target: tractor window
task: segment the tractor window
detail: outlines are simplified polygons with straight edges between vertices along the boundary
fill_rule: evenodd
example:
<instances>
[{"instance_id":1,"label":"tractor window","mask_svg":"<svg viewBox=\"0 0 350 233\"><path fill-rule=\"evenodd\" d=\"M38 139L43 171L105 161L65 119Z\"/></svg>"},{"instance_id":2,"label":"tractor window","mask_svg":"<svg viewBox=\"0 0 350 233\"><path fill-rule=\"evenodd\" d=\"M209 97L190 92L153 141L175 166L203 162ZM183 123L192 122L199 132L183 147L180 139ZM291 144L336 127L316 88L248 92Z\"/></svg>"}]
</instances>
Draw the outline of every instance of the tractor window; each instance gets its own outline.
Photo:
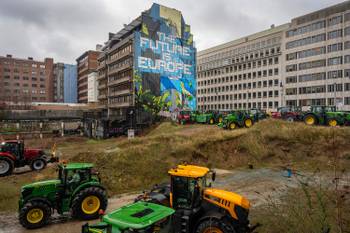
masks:
<instances>
[{"instance_id":1,"label":"tractor window","mask_svg":"<svg viewBox=\"0 0 350 233\"><path fill-rule=\"evenodd\" d=\"M196 182L196 180L190 178L184 177L173 177L172 184L173 198L173 202L174 208L183 208L188 209L186 208L191 208L192 202L192 198L194 193Z\"/></svg>"}]
</instances>

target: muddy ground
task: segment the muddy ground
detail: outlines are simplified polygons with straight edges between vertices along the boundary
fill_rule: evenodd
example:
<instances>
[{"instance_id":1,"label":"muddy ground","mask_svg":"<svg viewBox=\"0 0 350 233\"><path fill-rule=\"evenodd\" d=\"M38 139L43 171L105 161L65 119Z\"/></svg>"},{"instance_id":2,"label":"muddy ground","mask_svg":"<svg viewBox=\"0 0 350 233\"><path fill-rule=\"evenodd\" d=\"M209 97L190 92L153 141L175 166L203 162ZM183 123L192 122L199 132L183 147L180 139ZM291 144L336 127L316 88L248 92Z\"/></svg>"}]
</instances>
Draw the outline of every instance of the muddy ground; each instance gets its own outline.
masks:
<instances>
[{"instance_id":1,"label":"muddy ground","mask_svg":"<svg viewBox=\"0 0 350 233\"><path fill-rule=\"evenodd\" d=\"M251 201L252 207L252 211L257 207L272 199L277 200L285 194L289 190L298 187L300 181L305 181L312 177L316 178L315 183L321 183L324 185L330 185L332 181L332 173L326 174L299 173L295 174L289 179L285 170L277 168L258 168L258 169L226 171L228 170L217 170L218 175L215 183L215 187L225 189L236 192L246 197ZM27 233L31 232L46 233L52 232L73 233L77 233L81 232L81 227L85 222L78 221L69 219L68 217L63 217L55 216L51 224L45 228L34 230L25 230L18 222L16 213L9 213L0 215L0 233ZM109 199L109 204L108 211L115 209L128 203L132 202L137 194L126 194ZM340 183L343 185L350 185L350 175L349 173L344 176Z\"/></svg>"}]
</instances>

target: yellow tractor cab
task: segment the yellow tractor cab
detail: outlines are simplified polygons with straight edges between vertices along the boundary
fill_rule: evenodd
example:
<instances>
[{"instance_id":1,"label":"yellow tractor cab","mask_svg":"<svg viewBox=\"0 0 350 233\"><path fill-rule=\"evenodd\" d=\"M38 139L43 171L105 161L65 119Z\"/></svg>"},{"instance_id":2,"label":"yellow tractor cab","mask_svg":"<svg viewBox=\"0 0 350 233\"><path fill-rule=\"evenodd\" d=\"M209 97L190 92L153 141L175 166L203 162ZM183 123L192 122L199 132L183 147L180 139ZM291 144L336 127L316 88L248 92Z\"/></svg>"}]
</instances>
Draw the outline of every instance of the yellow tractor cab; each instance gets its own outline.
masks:
<instances>
[{"instance_id":1,"label":"yellow tractor cab","mask_svg":"<svg viewBox=\"0 0 350 233\"><path fill-rule=\"evenodd\" d=\"M172 219L175 233L179 232L190 233L243 233L250 232L248 216L250 206L250 202L244 197L232 192L212 188L212 184L215 180L216 176L215 172L205 167L190 165L179 165L168 172L171 177L170 191L169 196L169 205L176 211Z\"/></svg>"}]
</instances>

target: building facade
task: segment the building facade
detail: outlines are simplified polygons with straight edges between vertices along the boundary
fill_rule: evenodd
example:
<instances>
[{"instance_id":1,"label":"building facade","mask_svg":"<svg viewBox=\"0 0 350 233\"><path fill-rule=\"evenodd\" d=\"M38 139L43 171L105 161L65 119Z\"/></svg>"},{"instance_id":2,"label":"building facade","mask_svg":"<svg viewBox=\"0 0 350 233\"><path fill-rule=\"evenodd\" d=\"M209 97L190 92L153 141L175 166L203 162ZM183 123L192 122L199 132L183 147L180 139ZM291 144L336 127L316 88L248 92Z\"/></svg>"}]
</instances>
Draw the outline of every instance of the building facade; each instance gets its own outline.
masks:
<instances>
[{"instance_id":1,"label":"building facade","mask_svg":"<svg viewBox=\"0 0 350 233\"><path fill-rule=\"evenodd\" d=\"M221 110L240 109L257 108L273 110L282 105L281 90L282 60L282 40L284 32L288 28L288 24L276 27L272 26L267 30L202 51L198 52L197 61L197 102L199 110Z\"/></svg>"},{"instance_id":2,"label":"building facade","mask_svg":"<svg viewBox=\"0 0 350 233\"><path fill-rule=\"evenodd\" d=\"M197 61L197 104L199 110L215 110L259 108L271 111L275 110L280 106L299 106L304 107L312 105L335 105L342 110L350 110L350 4L350 0L294 19L289 23L205 50L198 52Z\"/></svg>"},{"instance_id":3,"label":"building facade","mask_svg":"<svg viewBox=\"0 0 350 233\"><path fill-rule=\"evenodd\" d=\"M65 67L63 63L58 63L54 64L54 77L53 81L54 91L54 102L61 103L65 102L64 101L64 69Z\"/></svg>"},{"instance_id":4,"label":"building facade","mask_svg":"<svg viewBox=\"0 0 350 233\"><path fill-rule=\"evenodd\" d=\"M27 59L13 58L12 55L7 55L6 57L0 56L0 100L8 102L53 102L54 98L54 88L53 84L54 74L54 62L52 58L45 58L44 61L37 61L30 57Z\"/></svg>"},{"instance_id":5,"label":"building facade","mask_svg":"<svg viewBox=\"0 0 350 233\"><path fill-rule=\"evenodd\" d=\"M78 92L77 83L77 67L76 65L68 64L64 64L64 103L77 103L77 90Z\"/></svg>"},{"instance_id":6,"label":"building facade","mask_svg":"<svg viewBox=\"0 0 350 233\"><path fill-rule=\"evenodd\" d=\"M346 2L296 18L292 19L290 27L285 33L284 45L285 53L284 81L285 104L302 107L312 105L336 105L339 109L350 110L350 1Z\"/></svg>"},{"instance_id":7,"label":"building facade","mask_svg":"<svg viewBox=\"0 0 350 233\"><path fill-rule=\"evenodd\" d=\"M84 53L78 58L76 59L77 63L77 87L78 103L87 103L88 101L88 75L93 72L96 72L98 66L97 59L100 53L100 51L95 51L89 50Z\"/></svg>"},{"instance_id":8,"label":"building facade","mask_svg":"<svg viewBox=\"0 0 350 233\"><path fill-rule=\"evenodd\" d=\"M93 103L97 102L98 98L98 89L97 76L97 72L93 72L88 75L88 103Z\"/></svg>"},{"instance_id":9,"label":"building facade","mask_svg":"<svg viewBox=\"0 0 350 233\"><path fill-rule=\"evenodd\" d=\"M135 90L139 90L141 85L144 90L150 90L155 96L164 95L168 95L168 99L171 103L170 110L174 111L178 108L185 108L196 109L196 100L195 61L196 51L193 44L193 36L190 30L190 26L186 24L180 11L156 4L153 4L151 8L143 13L120 31L114 34L110 32L108 41L106 42L98 59L99 64L98 69L98 86L99 94L98 98L100 106L107 114L110 119L126 120L132 110L135 106ZM142 83L135 84L135 77L139 77Z\"/></svg>"}]
</instances>

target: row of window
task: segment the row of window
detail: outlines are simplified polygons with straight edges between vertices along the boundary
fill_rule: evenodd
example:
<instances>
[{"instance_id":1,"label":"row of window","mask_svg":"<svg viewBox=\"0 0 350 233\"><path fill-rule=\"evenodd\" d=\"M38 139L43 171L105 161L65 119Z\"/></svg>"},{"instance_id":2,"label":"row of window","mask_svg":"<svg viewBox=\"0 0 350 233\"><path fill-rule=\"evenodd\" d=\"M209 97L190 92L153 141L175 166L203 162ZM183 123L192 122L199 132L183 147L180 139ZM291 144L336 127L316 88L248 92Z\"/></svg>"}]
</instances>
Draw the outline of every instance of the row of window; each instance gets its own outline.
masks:
<instances>
[{"instance_id":1,"label":"row of window","mask_svg":"<svg viewBox=\"0 0 350 233\"><path fill-rule=\"evenodd\" d=\"M32 87L36 87L40 86L41 88L45 88L45 85L41 84L40 85L36 84L31 84ZM11 83L7 82L4 82L3 85L6 86L11 86ZM19 84L21 83L13 83L13 86L18 87L22 86ZM27 83L23 83L22 85L23 87L27 87L30 85Z\"/></svg>"},{"instance_id":2,"label":"row of window","mask_svg":"<svg viewBox=\"0 0 350 233\"><path fill-rule=\"evenodd\" d=\"M25 94L29 94L31 92L33 94L46 94L46 91L44 90L31 90L31 91L27 89L23 89L25 90L22 90L22 94L23 93ZM13 90L9 89L5 89L5 93L12 93L12 92L16 94L17 94L21 93L21 91L21 90L17 89Z\"/></svg>"},{"instance_id":3,"label":"row of window","mask_svg":"<svg viewBox=\"0 0 350 233\"><path fill-rule=\"evenodd\" d=\"M111 71L115 69L119 69L120 68L127 65L131 66L133 62L132 59L133 58L128 58L126 59L125 59L119 62L113 64L109 66L109 70Z\"/></svg>"},{"instance_id":4,"label":"row of window","mask_svg":"<svg viewBox=\"0 0 350 233\"><path fill-rule=\"evenodd\" d=\"M280 53L280 47L275 47L277 48L272 48L260 51L256 51L255 53L246 54L245 56L241 55L240 57L232 58L228 58L206 64L201 64L203 63L198 62L198 71L202 71L215 68L221 66L246 62L248 61L252 61L258 59L264 58L266 57L275 55L276 53Z\"/></svg>"},{"instance_id":5,"label":"row of window","mask_svg":"<svg viewBox=\"0 0 350 233\"><path fill-rule=\"evenodd\" d=\"M288 88L285 90L285 94L288 95L307 94L313 94L331 92L335 92L335 91L339 92L346 91L350 91L350 83L344 83L344 86L341 82L340 84L336 84L322 85L306 87L294 88Z\"/></svg>"},{"instance_id":6,"label":"row of window","mask_svg":"<svg viewBox=\"0 0 350 233\"><path fill-rule=\"evenodd\" d=\"M253 108L266 109L268 108L271 109L275 108L276 110L279 106L279 105L278 101L268 101L270 102L264 101L266 102L261 102L237 103L231 104L233 103L227 104L212 104L198 105L198 108L201 110L229 110L231 109L235 110L240 109L238 110L245 109L249 109Z\"/></svg>"},{"instance_id":7,"label":"row of window","mask_svg":"<svg viewBox=\"0 0 350 233\"><path fill-rule=\"evenodd\" d=\"M35 71L31 71L32 76L33 75L37 75L38 74L42 76L46 75L45 74L45 72L43 71L38 71L40 72ZM5 73L9 73L13 70L10 68L5 68L3 70ZM15 73L20 73L20 70L16 68L14 68L13 71ZM29 74L29 72L30 71L26 70L21 71L24 73L22 74Z\"/></svg>"},{"instance_id":8,"label":"row of window","mask_svg":"<svg viewBox=\"0 0 350 233\"><path fill-rule=\"evenodd\" d=\"M307 62L296 64L287 65L286 68L286 72L292 72L300 70L312 69L314 68L325 67L326 65L331 66L335 65L339 65L343 64L350 63L350 55L345 55L344 58L344 60L342 56L338 57L328 58L328 60L325 59Z\"/></svg>"},{"instance_id":9,"label":"row of window","mask_svg":"<svg viewBox=\"0 0 350 233\"><path fill-rule=\"evenodd\" d=\"M126 53L130 53L132 50L132 46L131 44L129 45L124 47L120 49L116 52L115 52L109 56L109 60L112 60L117 59L122 56Z\"/></svg>"},{"instance_id":10,"label":"row of window","mask_svg":"<svg viewBox=\"0 0 350 233\"><path fill-rule=\"evenodd\" d=\"M323 98L319 98L321 99L303 99L299 100L299 104L298 106L312 106L310 105L322 106L327 104L329 105L335 105L334 100L334 98L327 98L329 99ZM350 97L344 97L344 102L342 97L337 97L337 102L341 102L345 105L350 105ZM286 103L287 106L297 106L298 100L287 100ZM326 102L327 99L327 103Z\"/></svg>"},{"instance_id":11,"label":"row of window","mask_svg":"<svg viewBox=\"0 0 350 233\"><path fill-rule=\"evenodd\" d=\"M22 78L19 76L13 76L13 79L15 80L19 80ZM6 76L5 74L4 79L7 80L11 79L11 76L7 75ZM25 76L24 77L23 75L22 80L27 81L29 80L29 77ZM32 77L31 80L34 81L38 81L38 79L37 77ZM43 82L46 80L44 78L40 78L39 80ZM0 78L1 80L1 75Z\"/></svg>"},{"instance_id":12,"label":"row of window","mask_svg":"<svg viewBox=\"0 0 350 233\"><path fill-rule=\"evenodd\" d=\"M270 65L275 65L279 64L279 59L280 58L276 57L274 58L273 58L246 63L239 65L238 65L227 67L224 69L218 69L207 71L202 72L198 72L197 77L199 78L203 78L212 76L216 75L220 75L222 74L235 72L258 67Z\"/></svg>"},{"instance_id":13,"label":"row of window","mask_svg":"<svg viewBox=\"0 0 350 233\"><path fill-rule=\"evenodd\" d=\"M298 47L316 43L321 42L326 40L326 34L324 33L316 35L312 36L311 36L297 40L286 43L286 49L290 49ZM333 30L335 31L328 32L327 37L328 40L338 38L343 36L343 30L341 29L337 30ZM350 27L346 27L344 30L344 36L346 36L350 35Z\"/></svg>"},{"instance_id":14,"label":"row of window","mask_svg":"<svg viewBox=\"0 0 350 233\"><path fill-rule=\"evenodd\" d=\"M198 89L198 94L217 93L222 92L242 90L258 88L267 87L279 86L279 80L277 79L273 80L263 81L248 83L238 84L227 86L215 87L202 89Z\"/></svg>"},{"instance_id":15,"label":"row of window","mask_svg":"<svg viewBox=\"0 0 350 233\"><path fill-rule=\"evenodd\" d=\"M109 103L109 104L118 103L131 103L133 99L132 100L133 96L129 95L124 95L126 96L121 96L110 98L108 99Z\"/></svg>"},{"instance_id":16,"label":"row of window","mask_svg":"<svg viewBox=\"0 0 350 233\"><path fill-rule=\"evenodd\" d=\"M274 68L276 69L272 69L261 71L249 73L241 74L228 77L215 78L207 80L199 81L197 83L199 87L202 86L206 86L208 85L221 83L228 82L239 81L243 80L252 79L276 75L279 75L278 68Z\"/></svg>"},{"instance_id":17,"label":"row of window","mask_svg":"<svg viewBox=\"0 0 350 233\"><path fill-rule=\"evenodd\" d=\"M301 82L317 81L322 80L326 80L326 72L322 72L320 73L315 73L307 74L296 76L290 76L286 77L286 82L287 84ZM328 71L327 76L328 79L334 79L346 77L350 78L350 69L346 69L345 71L344 69L344 77L343 74L343 70L340 70Z\"/></svg>"},{"instance_id":18,"label":"row of window","mask_svg":"<svg viewBox=\"0 0 350 233\"><path fill-rule=\"evenodd\" d=\"M45 69L45 65L43 64L39 64L41 65L33 63L32 64L19 62L18 61L14 61L13 63L9 61L4 61L3 63L8 66L12 65L12 64L16 67L29 67L36 68Z\"/></svg>"},{"instance_id":19,"label":"row of window","mask_svg":"<svg viewBox=\"0 0 350 233\"><path fill-rule=\"evenodd\" d=\"M248 99L265 98L270 97L268 98L279 97L279 91L277 90L273 91L267 91L259 92L247 93L243 93L231 95L219 95L209 96L199 97L197 98L199 103L202 102L209 102L224 101L235 100L239 100L243 99L244 100Z\"/></svg>"}]
</instances>

